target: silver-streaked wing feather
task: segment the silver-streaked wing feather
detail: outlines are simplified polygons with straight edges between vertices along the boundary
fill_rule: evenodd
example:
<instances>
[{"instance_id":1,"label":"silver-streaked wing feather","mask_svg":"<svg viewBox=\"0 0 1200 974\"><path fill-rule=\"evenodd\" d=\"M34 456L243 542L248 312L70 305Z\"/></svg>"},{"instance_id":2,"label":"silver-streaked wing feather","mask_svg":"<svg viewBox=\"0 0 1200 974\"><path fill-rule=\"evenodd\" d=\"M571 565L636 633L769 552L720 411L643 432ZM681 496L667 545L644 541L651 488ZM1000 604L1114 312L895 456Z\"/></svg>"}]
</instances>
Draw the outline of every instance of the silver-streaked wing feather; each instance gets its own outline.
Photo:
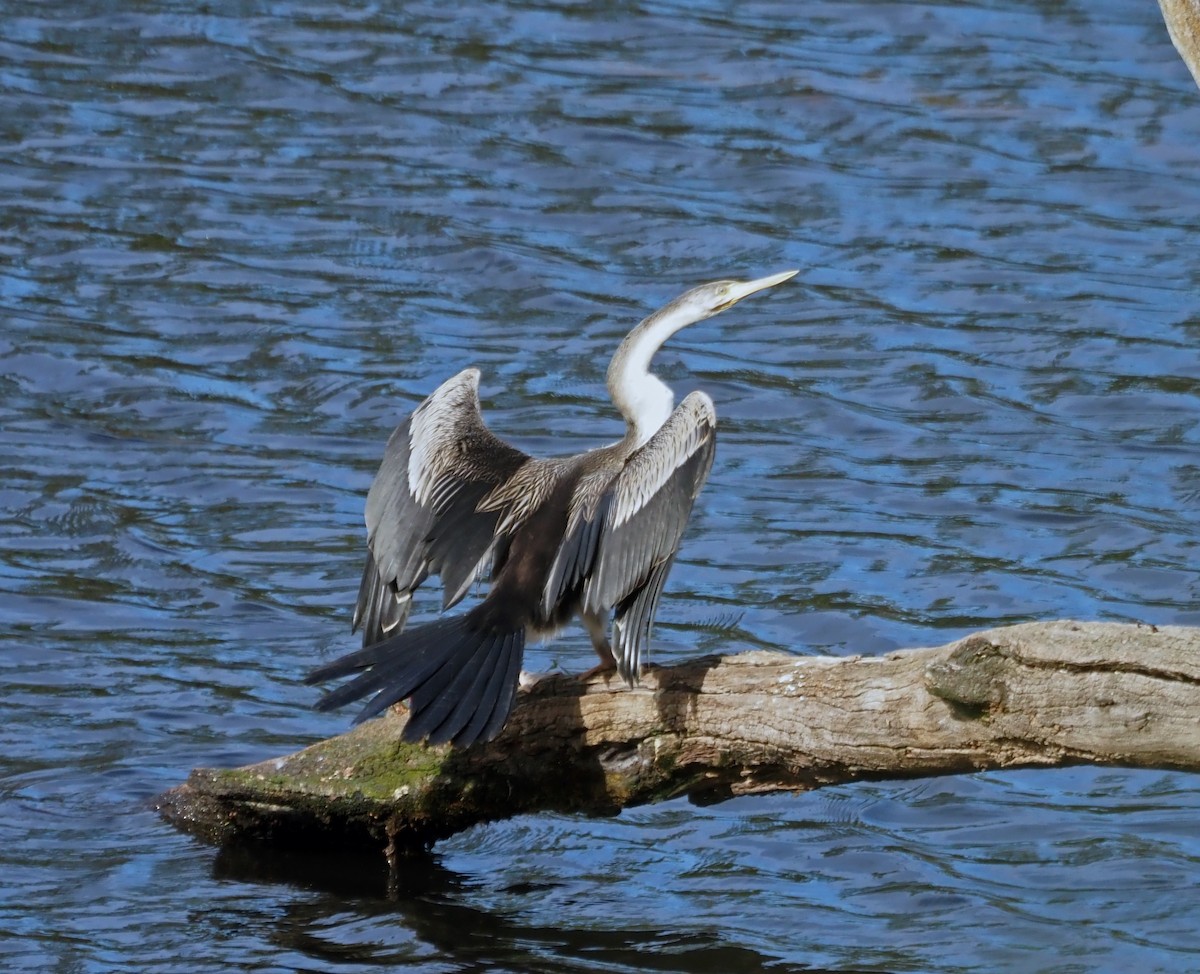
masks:
<instances>
[{"instance_id":1,"label":"silver-streaked wing feather","mask_svg":"<svg viewBox=\"0 0 1200 974\"><path fill-rule=\"evenodd\" d=\"M715 451L716 416L712 400L701 391L689 394L661 427L644 445L631 455L599 506L604 520L583 589L583 611L598 615L613 611L613 650L621 676L632 684L636 681L640 659L664 584L696 498L708 476Z\"/></svg>"},{"instance_id":2,"label":"silver-streaked wing feather","mask_svg":"<svg viewBox=\"0 0 1200 974\"><path fill-rule=\"evenodd\" d=\"M491 434L481 418L478 394L479 370L470 367L443 383L393 432L368 495L365 514L369 548L351 627L363 629L363 646L368 646L404 628L413 592L430 574L441 576L444 607L452 606L465 595L474 579L487 568L504 505L483 505L484 500L528 462L530 457Z\"/></svg>"},{"instance_id":3,"label":"silver-streaked wing feather","mask_svg":"<svg viewBox=\"0 0 1200 974\"><path fill-rule=\"evenodd\" d=\"M555 609L572 590L577 590L593 569L606 522L606 517L613 495L611 488L619 471L601 461L580 477L573 489L565 532L547 577L542 594L542 614L549 618ZM596 451L592 457L603 451Z\"/></svg>"}]
</instances>

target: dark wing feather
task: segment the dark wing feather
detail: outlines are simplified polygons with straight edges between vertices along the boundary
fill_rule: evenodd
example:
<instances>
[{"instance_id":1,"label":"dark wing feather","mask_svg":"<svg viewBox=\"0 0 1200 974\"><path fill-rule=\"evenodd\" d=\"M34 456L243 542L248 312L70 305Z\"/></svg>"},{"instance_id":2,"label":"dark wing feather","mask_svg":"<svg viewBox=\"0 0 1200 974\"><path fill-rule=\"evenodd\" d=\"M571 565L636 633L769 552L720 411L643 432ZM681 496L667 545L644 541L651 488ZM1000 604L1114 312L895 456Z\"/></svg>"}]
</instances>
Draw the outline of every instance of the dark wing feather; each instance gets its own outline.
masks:
<instances>
[{"instance_id":1,"label":"dark wing feather","mask_svg":"<svg viewBox=\"0 0 1200 974\"><path fill-rule=\"evenodd\" d=\"M431 573L441 576L445 608L457 603L466 593L478 572L485 569L503 509L478 510L482 500L530 459L527 455L503 442L489 431L480 416L478 394L479 371L468 368L441 385L393 432L367 499L365 515L369 547L351 628L363 628L363 646L368 646L404 628L413 592Z\"/></svg>"},{"instance_id":2,"label":"dark wing feather","mask_svg":"<svg viewBox=\"0 0 1200 974\"><path fill-rule=\"evenodd\" d=\"M644 585L633 592L627 600L616 607L613 620L612 650L621 676L630 683L634 683L638 674L642 646L648 642L651 626L664 585L674 559L671 555L654 567Z\"/></svg>"},{"instance_id":3,"label":"dark wing feather","mask_svg":"<svg viewBox=\"0 0 1200 974\"><path fill-rule=\"evenodd\" d=\"M591 572L597 556L612 498L611 488L614 478L612 471L602 466L598 471L584 476L574 488L570 514L565 535L549 571L543 592L543 613L546 618L552 618L555 606L561 603L572 590L576 590Z\"/></svg>"},{"instance_id":4,"label":"dark wing feather","mask_svg":"<svg viewBox=\"0 0 1200 974\"><path fill-rule=\"evenodd\" d=\"M655 435L631 455L621 473L616 477L602 506L603 526L583 589L583 611L597 615L614 611L613 649L621 675L630 683L636 682L639 661L662 589L697 496L707 478L715 451L715 411L709 396L696 391L685 398Z\"/></svg>"}]
</instances>

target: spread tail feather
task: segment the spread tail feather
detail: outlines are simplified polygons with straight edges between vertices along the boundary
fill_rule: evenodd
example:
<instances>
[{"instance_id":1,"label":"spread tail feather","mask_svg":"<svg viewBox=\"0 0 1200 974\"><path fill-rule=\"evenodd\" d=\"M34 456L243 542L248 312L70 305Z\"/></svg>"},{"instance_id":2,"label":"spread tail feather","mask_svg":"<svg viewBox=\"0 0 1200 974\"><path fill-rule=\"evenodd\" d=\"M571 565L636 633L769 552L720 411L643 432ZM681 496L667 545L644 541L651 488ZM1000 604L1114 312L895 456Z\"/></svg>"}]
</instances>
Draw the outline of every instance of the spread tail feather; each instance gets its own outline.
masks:
<instances>
[{"instance_id":1,"label":"spread tail feather","mask_svg":"<svg viewBox=\"0 0 1200 974\"><path fill-rule=\"evenodd\" d=\"M458 747L493 739L503 727L512 708L518 681L525 640L524 630L499 630L479 625L470 613L410 629L340 658L311 672L304 682L311 684L356 673L353 679L323 696L316 704L317 710L329 710L371 696L354 723L364 721L399 701L410 697L410 716L403 735L407 741L452 742Z\"/></svg>"}]
</instances>

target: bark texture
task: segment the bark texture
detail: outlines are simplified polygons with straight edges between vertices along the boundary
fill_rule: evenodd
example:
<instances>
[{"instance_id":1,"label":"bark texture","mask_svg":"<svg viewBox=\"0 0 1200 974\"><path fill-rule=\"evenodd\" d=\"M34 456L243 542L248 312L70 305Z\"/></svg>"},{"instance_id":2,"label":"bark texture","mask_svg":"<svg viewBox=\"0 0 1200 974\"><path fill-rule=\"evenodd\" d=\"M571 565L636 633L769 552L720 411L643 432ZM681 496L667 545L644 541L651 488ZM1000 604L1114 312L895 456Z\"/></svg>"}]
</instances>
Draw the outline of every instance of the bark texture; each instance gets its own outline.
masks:
<instances>
[{"instance_id":1,"label":"bark texture","mask_svg":"<svg viewBox=\"0 0 1200 974\"><path fill-rule=\"evenodd\" d=\"M195 770L187 782L160 797L159 807L168 820L217 842L248 840L322 848L360 846L391 850L427 844L478 823L546 809L610 815L624 807L684 795L705 803L743 794L806 790L844 781L937 775L988 769L1085 763L1194 770L1200 766L1200 628L1058 621L983 631L942 647L905 650L881 656L803 657L763 652L705 658L649 671L636 690L602 680L555 675L522 692L508 726L495 741L463 750L406 744L399 738L406 718L400 710L288 756L233 770Z\"/></svg>"},{"instance_id":2,"label":"bark texture","mask_svg":"<svg viewBox=\"0 0 1200 974\"><path fill-rule=\"evenodd\" d=\"M1200 0L1159 0L1159 4L1172 41L1178 52L1191 72L1196 83L1200 86Z\"/></svg>"}]
</instances>

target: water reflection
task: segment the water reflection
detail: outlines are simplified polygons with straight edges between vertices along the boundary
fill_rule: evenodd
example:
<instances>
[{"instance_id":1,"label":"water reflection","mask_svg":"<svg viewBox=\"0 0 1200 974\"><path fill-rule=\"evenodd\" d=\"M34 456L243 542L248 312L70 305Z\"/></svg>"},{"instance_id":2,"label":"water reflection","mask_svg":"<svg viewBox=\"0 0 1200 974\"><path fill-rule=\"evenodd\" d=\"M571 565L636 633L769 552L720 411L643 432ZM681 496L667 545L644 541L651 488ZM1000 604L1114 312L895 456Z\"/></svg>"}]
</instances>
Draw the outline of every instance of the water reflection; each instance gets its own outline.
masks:
<instances>
[{"instance_id":1,"label":"water reflection","mask_svg":"<svg viewBox=\"0 0 1200 974\"><path fill-rule=\"evenodd\" d=\"M677 971L692 974L722 974L731 970L752 972L820 971L811 967L798 968L746 948L724 942L719 929L709 933L645 928L569 930L530 922L529 913L518 910L483 910L470 905L481 884L446 868L436 853L405 856L393 871L381 856L333 857L241 847L222 849L213 863L213 878L258 883L283 883L319 895L294 902L273 939L286 952L314 960L408 966L423 959L437 959L499 971L569 972L596 971ZM533 899L552 891L553 883L521 883L500 890L504 896ZM373 944L364 943L358 930L368 923L375 935Z\"/></svg>"}]
</instances>

